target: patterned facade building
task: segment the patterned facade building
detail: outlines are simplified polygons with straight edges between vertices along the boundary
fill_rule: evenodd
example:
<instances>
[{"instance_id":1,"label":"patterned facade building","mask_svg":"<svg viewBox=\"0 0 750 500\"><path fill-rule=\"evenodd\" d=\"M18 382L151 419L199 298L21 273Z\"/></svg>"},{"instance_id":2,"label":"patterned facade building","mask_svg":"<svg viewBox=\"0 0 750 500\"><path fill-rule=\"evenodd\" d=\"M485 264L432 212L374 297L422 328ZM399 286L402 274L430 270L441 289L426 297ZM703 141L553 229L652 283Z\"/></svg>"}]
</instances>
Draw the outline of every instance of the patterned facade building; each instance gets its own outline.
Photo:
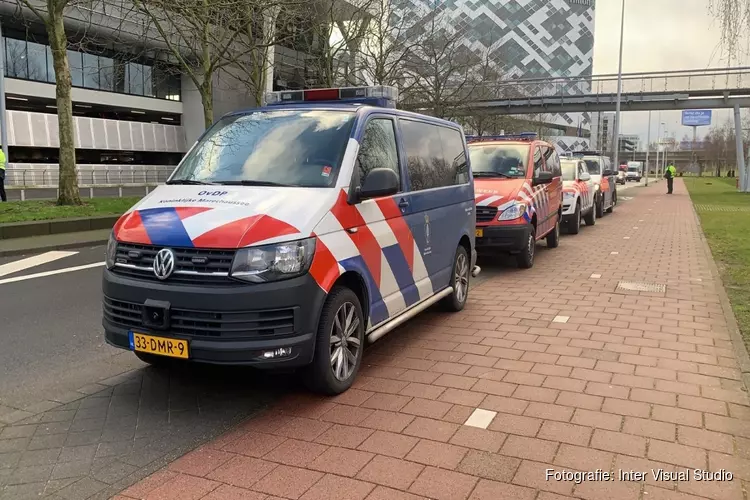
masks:
<instances>
[{"instance_id":1,"label":"patterned facade building","mask_svg":"<svg viewBox=\"0 0 750 500\"><path fill-rule=\"evenodd\" d=\"M595 0L399 0L400 19L411 18L412 26L416 18L426 18L438 13L446 24L461 35L461 43L477 56L489 59L504 79L519 79L591 76L593 63ZM544 122L550 124L553 135L548 137L562 150L589 148L589 139L580 136L588 135L590 120L588 113L566 113L542 117ZM530 93L554 94L558 89L543 89L529 89Z\"/></svg>"}]
</instances>

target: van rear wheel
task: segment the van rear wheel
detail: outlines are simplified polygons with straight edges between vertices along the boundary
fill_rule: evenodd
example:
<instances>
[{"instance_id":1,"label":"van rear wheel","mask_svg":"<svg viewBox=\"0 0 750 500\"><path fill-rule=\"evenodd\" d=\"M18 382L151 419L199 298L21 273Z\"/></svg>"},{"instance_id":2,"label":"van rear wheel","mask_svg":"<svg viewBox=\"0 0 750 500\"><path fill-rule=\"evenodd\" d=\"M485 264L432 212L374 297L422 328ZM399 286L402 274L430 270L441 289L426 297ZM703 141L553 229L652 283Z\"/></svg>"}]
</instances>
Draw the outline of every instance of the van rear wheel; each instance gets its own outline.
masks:
<instances>
[{"instance_id":1,"label":"van rear wheel","mask_svg":"<svg viewBox=\"0 0 750 500\"><path fill-rule=\"evenodd\" d=\"M554 229L546 236L547 248L556 248L559 246L560 236L560 225L561 223L559 213Z\"/></svg>"},{"instance_id":2,"label":"van rear wheel","mask_svg":"<svg viewBox=\"0 0 750 500\"><path fill-rule=\"evenodd\" d=\"M612 214L617 203L617 196L616 191L615 191L612 196L612 200L611 205L607 208L606 212Z\"/></svg>"},{"instance_id":3,"label":"van rear wheel","mask_svg":"<svg viewBox=\"0 0 750 500\"><path fill-rule=\"evenodd\" d=\"M467 302L471 272L470 260L466 249L461 245L459 245L456 252L451 280L451 285L453 288L453 293L444 298L441 305L447 310L453 312L457 312L463 310Z\"/></svg>"},{"instance_id":4,"label":"van rear wheel","mask_svg":"<svg viewBox=\"0 0 750 500\"><path fill-rule=\"evenodd\" d=\"M308 376L304 380L312 391L330 395L340 394L350 388L360 368L364 346L364 332L365 326L361 303L353 291L345 287L336 287L330 293L324 305L319 323L313 360L308 369Z\"/></svg>"}]
</instances>

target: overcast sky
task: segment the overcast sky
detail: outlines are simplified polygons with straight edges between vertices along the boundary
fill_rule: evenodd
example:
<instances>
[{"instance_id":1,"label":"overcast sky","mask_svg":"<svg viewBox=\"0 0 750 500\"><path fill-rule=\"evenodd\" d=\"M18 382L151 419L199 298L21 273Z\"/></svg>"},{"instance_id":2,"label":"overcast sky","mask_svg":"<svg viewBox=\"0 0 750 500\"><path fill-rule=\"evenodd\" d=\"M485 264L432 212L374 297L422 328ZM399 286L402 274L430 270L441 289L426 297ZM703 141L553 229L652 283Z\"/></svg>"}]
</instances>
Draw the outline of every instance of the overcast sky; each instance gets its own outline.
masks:
<instances>
[{"instance_id":1,"label":"overcast sky","mask_svg":"<svg viewBox=\"0 0 750 500\"><path fill-rule=\"evenodd\" d=\"M708 11L709 0L626 0L625 27L623 49L623 72L680 70L719 67L726 64L718 49L720 30L718 23L711 18ZM594 67L594 74L617 73L620 27L621 0L596 0ZM647 137L648 112L629 112L622 115L621 134L639 134L644 145ZM679 140L686 134L692 135L692 128L680 126L680 111L661 112L661 121L665 122L668 132ZM732 114L726 110L713 110L713 123L723 122ZM652 113L652 142L656 140L657 112ZM707 131L709 127L699 127L699 136Z\"/></svg>"}]
</instances>

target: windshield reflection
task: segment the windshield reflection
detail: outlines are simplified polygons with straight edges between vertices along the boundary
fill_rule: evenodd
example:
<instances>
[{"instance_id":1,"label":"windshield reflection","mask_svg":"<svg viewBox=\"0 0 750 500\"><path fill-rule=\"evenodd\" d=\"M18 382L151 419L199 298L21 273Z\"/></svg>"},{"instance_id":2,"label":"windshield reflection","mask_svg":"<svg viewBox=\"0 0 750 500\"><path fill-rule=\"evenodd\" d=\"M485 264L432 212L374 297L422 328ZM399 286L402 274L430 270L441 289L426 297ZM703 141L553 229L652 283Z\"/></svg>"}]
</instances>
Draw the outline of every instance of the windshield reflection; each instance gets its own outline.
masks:
<instances>
[{"instance_id":1,"label":"windshield reflection","mask_svg":"<svg viewBox=\"0 0 750 500\"><path fill-rule=\"evenodd\" d=\"M270 110L225 117L215 124L183 161L169 182L177 183L188 181L223 184L276 185L303 187L329 187L334 185L351 130L355 114L349 111L317 110Z\"/></svg>"}]
</instances>

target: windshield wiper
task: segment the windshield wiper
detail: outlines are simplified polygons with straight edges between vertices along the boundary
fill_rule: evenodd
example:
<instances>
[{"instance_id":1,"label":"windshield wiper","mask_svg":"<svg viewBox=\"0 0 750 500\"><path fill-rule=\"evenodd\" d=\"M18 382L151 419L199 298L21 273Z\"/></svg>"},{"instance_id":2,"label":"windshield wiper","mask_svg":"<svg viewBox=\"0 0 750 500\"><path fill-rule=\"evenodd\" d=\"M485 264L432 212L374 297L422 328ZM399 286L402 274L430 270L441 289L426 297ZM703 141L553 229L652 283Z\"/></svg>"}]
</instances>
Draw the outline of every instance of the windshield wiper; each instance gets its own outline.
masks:
<instances>
[{"instance_id":1,"label":"windshield wiper","mask_svg":"<svg viewBox=\"0 0 750 500\"><path fill-rule=\"evenodd\" d=\"M248 180L232 180L230 181L222 181L217 184L224 185L231 185L254 186L262 186L285 187L293 187L287 184L279 183L270 181Z\"/></svg>"},{"instance_id":2,"label":"windshield wiper","mask_svg":"<svg viewBox=\"0 0 750 500\"><path fill-rule=\"evenodd\" d=\"M494 177L513 178L510 175L498 172L486 171L480 171L478 172L473 172L473 176L476 177Z\"/></svg>"},{"instance_id":3,"label":"windshield wiper","mask_svg":"<svg viewBox=\"0 0 750 500\"><path fill-rule=\"evenodd\" d=\"M166 184L183 185L215 185L218 183L213 182L193 180L189 179L174 179L176 180L167 181Z\"/></svg>"}]
</instances>

